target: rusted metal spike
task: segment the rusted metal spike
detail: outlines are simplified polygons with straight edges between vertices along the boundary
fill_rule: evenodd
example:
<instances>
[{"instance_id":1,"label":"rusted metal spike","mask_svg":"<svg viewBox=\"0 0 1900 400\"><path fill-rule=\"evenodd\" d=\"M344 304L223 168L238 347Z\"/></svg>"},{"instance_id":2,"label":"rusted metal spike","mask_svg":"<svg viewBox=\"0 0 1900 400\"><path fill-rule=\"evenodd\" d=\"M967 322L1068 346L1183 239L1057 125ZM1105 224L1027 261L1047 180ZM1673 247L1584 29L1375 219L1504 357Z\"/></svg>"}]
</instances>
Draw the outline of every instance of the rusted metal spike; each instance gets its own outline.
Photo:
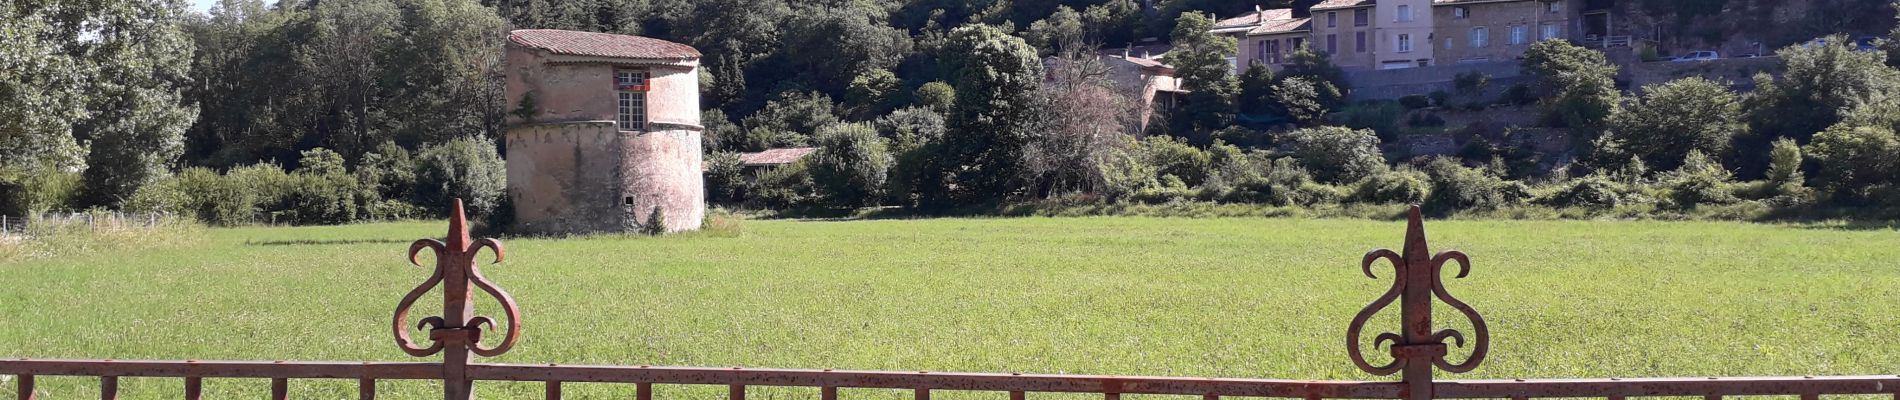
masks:
<instances>
[{"instance_id":1,"label":"rusted metal spike","mask_svg":"<svg viewBox=\"0 0 1900 400\"><path fill-rule=\"evenodd\" d=\"M1432 256L1429 252L1429 248L1423 224L1422 209L1417 206L1412 206L1408 213L1408 223L1402 255L1408 264L1416 262L1420 265L1429 262Z\"/></svg>"},{"instance_id":2,"label":"rusted metal spike","mask_svg":"<svg viewBox=\"0 0 1900 400\"><path fill-rule=\"evenodd\" d=\"M102 400L114 400L118 399L118 377L114 376L101 376L101 389L100 391Z\"/></svg>"},{"instance_id":3,"label":"rusted metal spike","mask_svg":"<svg viewBox=\"0 0 1900 400\"><path fill-rule=\"evenodd\" d=\"M359 379L359 400L374 400L376 396L376 380L368 378Z\"/></svg>"},{"instance_id":4,"label":"rusted metal spike","mask_svg":"<svg viewBox=\"0 0 1900 400\"><path fill-rule=\"evenodd\" d=\"M1362 258L1361 269L1369 276L1377 279L1372 266L1382 260L1394 266L1393 286L1358 313L1349 325L1346 337L1349 359L1364 372L1382 376L1400 373L1405 386L1401 391L1402 397L1412 400L1427 400L1435 397L1433 379L1435 369L1455 373L1469 372L1482 362L1488 349L1488 331L1482 318L1474 309L1449 294L1442 285L1442 269L1454 261L1459 269L1457 277L1464 277L1469 271L1469 259L1462 253L1454 250L1431 254L1423 222L1422 210L1414 205L1408 211L1407 227L1402 252L1381 249L1369 252ZM1391 364L1375 365L1368 363L1360 348L1363 328L1372 316L1394 303L1398 303L1401 323L1397 332L1380 333L1374 336L1374 349L1390 341ZM1471 339L1472 353L1462 362L1453 364L1445 360L1447 349L1446 338L1461 347L1467 345L1465 333L1450 329L1438 330L1434 328L1432 310L1435 299L1449 305L1471 321L1473 328Z\"/></svg>"},{"instance_id":5,"label":"rusted metal spike","mask_svg":"<svg viewBox=\"0 0 1900 400\"><path fill-rule=\"evenodd\" d=\"M33 375L19 375L17 383L18 390L17 394L18 400L34 400L37 398L35 394L35 384Z\"/></svg>"}]
</instances>

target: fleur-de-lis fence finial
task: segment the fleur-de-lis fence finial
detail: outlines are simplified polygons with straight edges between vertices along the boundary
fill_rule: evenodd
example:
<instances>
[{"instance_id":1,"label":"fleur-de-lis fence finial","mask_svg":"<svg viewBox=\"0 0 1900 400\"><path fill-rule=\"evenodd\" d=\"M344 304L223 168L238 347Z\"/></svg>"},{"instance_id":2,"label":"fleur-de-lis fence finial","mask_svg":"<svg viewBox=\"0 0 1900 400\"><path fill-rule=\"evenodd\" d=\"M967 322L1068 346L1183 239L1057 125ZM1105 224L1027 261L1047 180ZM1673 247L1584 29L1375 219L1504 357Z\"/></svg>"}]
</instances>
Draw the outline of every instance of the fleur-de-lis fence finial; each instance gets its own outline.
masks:
<instances>
[{"instance_id":1,"label":"fleur-de-lis fence finial","mask_svg":"<svg viewBox=\"0 0 1900 400\"><path fill-rule=\"evenodd\" d=\"M519 311L513 298L481 274L475 260L482 248L493 249L496 264L503 260L504 252L501 242L487 238L476 240L470 238L462 200L457 198L453 204L448 234L445 241L422 239L413 243L407 252L411 264L421 266L417 256L425 249L434 250L436 266L431 276L405 296L397 306L392 324L397 345L406 353L420 358L443 352L447 386L445 393L447 399L467 399L472 397L472 388L464 375L464 367L472 356L493 357L509 351L519 338L521 327ZM415 302L438 285L443 286L444 310L442 315L424 318L416 325L416 329L428 329L430 344L426 347L418 346L410 336L407 317ZM482 346L483 326L495 329L495 321L487 317L475 315L471 295L474 288L478 288L496 299L504 310L506 331L499 343L492 347Z\"/></svg>"},{"instance_id":2,"label":"fleur-de-lis fence finial","mask_svg":"<svg viewBox=\"0 0 1900 400\"><path fill-rule=\"evenodd\" d=\"M1432 395L1433 367L1454 373L1473 371L1484 359L1488 350L1488 331L1485 321L1472 307L1451 296L1444 287L1442 280L1443 269L1448 262L1456 261L1459 268L1457 278L1464 278L1470 272L1470 261L1463 252L1445 251L1431 256L1424 232L1421 209L1414 205L1410 210L1407 234L1402 254L1386 249L1372 250L1362 259L1362 269L1367 276L1377 279L1371 268L1381 259L1389 261L1395 268L1396 274L1391 288L1357 314L1349 326L1346 339L1350 358L1362 371L1381 376L1402 372L1403 381L1408 384L1403 397L1410 399L1429 399ZM1389 341L1392 362L1382 365L1373 365L1367 361L1361 351L1361 333L1366 322L1375 314L1395 302L1400 302L1401 320L1401 333L1379 333L1372 342L1375 349ZM1468 358L1456 364L1446 360L1447 350L1445 339L1452 339L1455 345L1463 347L1467 344L1464 334L1454 329L1432 330L1432 306L1434 297L1457 310L1472 322L1472 352Z\"/></svg>"}]
</instances>

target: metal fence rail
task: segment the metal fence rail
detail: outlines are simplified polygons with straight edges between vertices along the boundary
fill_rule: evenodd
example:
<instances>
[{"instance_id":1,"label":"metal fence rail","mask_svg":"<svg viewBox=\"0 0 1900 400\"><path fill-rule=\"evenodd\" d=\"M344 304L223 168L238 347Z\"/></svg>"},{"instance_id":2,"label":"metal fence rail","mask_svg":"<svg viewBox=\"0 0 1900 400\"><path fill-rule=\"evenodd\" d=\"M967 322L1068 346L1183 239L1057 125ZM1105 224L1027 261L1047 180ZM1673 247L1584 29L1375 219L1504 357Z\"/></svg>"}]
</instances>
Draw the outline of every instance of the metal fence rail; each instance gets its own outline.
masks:
<instances>
[{"instance_id":1,"label":"metal fence rail","mask_svg":"<svg viewBox=\"0 0 1900 400\"><path fill-rule=\"evenodd\" d=\"M203 378L269 378L272 399L286 399L289 379L357 379L360 399L375 399L377 380L441 380L446 400L474 399L474 381L543 382L547 399L561 399L564 382L634 384L637 400L652 400L654 385L724 385L731 400L744 400L750 386L817 388L821 400L836 400L840 388L910 390L918 400L928 400L934 391L973 391L1006 393L1019 400L1031 393L1092 393L1114 400L1125 394L1197 396L1209 400L1225 397L1263 397L1304 399L1603 398L1614 400L1646 396L1700 396L1710 400L1731 396L1788 395L1814 400L1823 395L1890 395L1900 400L1900 375L1808 377L1743 377L1433 381L1434 369L1458 373L1474 370L1488 353L1488 330L1478 311L1447 293L1442 283L1442 270L1449 264L1457 266L1459 279L1471 272L1467 255L1454 251L1429 254L1419 211L1413 208L1402 253L1379 249L1365 255L1361 267L1365 274L1377 278L1373 266L1383 261L1394 266L1393 286L1359 313L1346 330L1347 357L1362 370L1375 375L1401 375L1396 382L972 373L625 366L529 365L470 363L474 357L490 357L508 352L521 333L519 313L510 295L482 276L475 265L476 254L484 248L493 249L497 263L502 259L502 245L493 239L471 240L459 200L455 205L447 241L420 240L410 246L411 263L423 249L437 253L433 274L399 302L392 323L395 342L404 352L421 358L443 353L442 363L201 361L0 360L0 374L16 375L20 400L34 399L35 376L99 376L102 400L118 398L118 377L169 377L185 379L183 398L200 399ZM1393 359L1382 366L1369 363L1361 351L1361 334L1371 315L1397 302L1403 333L1380 333L1373 338L1373 348L1385 347ZM427 347L410 337L408 313L418 299L436 286L443 287L444 316L422 318L418 326L430 329ZM1472 323L1471 335L1455 330L1432 330L1433 303L1444 302ZM469 296L477 289L499 300L504 317L501 321L475 315ZM1455 363L1446 359L1448 346L1471 346L1470 357ZM504 325L494 347L483 345L484 328L495 329L498 321Z\"/></svg>"}]
</instances>

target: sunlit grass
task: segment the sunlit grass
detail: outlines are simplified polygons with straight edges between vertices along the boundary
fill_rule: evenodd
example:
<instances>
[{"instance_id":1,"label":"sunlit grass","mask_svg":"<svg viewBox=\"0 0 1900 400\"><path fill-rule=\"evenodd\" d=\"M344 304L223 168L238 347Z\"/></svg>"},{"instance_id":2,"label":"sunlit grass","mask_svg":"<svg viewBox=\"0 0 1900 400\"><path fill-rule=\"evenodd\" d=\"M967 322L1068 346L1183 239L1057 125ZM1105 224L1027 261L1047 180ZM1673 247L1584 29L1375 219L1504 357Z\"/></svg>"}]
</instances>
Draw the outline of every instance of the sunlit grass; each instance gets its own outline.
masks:
<instances>
[{"instance_id":1,"label":"sunlit grass","mask_svg":"<svg viewBox=\"0 0 1900 400\"><path fill-rule=\"evenodd\" d=\"M505 240L509 261L483 270L518 299L526 315L524 340L511 354L483 361L510 363L626 364L1339 379L1372 379L1353 368L1339 342L1352 315L1391 284L1360 275L1356 262L1367 249L1399 246L1404 224L1390 221L1279 219L1024 218L829 222L745 221L738 234ZM1470 278L1448 282L1449 290L1484 313L1494 334L1491 358L1468 378L1617 376L1893 374L1900 363L1900 278L1900 232L1731 223L1554 221L1434 221L1427 224L1435 246L1469 252L1475 266ZM409 360L388 338L388 316L397 300L429 273L402 260L409 240L442 234L442 222L299 228L251 228L192 231L195 240L141 249L92 248L88 252L0 262L0 357L155 359ZM96 380L42 377L42 399L96 398ZM353 398L354 381L292 381L293 398ZM177 398L181 383L176 379L126 379L125 398ZM205 390L219 397L262 397L268 385L262 380L210 380ZM385 382L381 398L432 398L440 393L427 382ZM629 385L569 385L569 398L630 397ZM539 385L482 383L488 398L538 397ZM724 388L661 387L661 397L719 398ZM812 398L815 390L763 390L754 398ZM1465 325L1444 308L1438 319L1452 328ZM1369 332L1396 329L1388 312ZM416 308L421 316L435 312L433 295ZM866 391L846 394L898 398L900 392Z\"/></svg>"}]
</instances>

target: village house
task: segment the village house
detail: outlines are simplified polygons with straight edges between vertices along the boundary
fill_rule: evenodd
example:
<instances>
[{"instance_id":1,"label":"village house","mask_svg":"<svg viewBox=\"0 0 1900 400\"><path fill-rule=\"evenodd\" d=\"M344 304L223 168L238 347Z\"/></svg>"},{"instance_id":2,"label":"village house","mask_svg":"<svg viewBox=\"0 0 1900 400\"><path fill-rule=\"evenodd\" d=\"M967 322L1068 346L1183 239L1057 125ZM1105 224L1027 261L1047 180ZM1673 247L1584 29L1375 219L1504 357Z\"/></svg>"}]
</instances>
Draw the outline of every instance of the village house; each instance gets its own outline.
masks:
<instances>
[{"instance_id":1,"label":"village house","mask_svg":"<svg viewBox=\"0 0 1900 400\"><path fill-rule=\"evenodd\" d=\"M1137 129L1146 129L1156 112L1165 112L1179 105L1186 94L1173 66L1165 64L1160 60L1173 47L1163 44L1135 46L1105 50L1097 54L1097 58L1108 69L1106 78L1113 83L1116 90L1128 95L1144 105L1139 111ZM1048 79L1059 79L1054 73L1061 59L1055 56L1044 59L1045 70L1050 72Z\"/></svg>"},{"instance_id":2,"label":"village house","mask_svg":"<svg viewBox=\"0 0 1900 400\"><path fill-rule=\"evenodd\" d=\"M1324 0L1306 8L1258 9L1249 13L1217 21L1209 32L1234 37L1239 43L1237 54L1229 58L1238 74L1257 62L1277 69L1287 61L1287 56L1303 46L1329 55L1334 64L1349 70L1396 69L1483 62L1515 62L1534 42L1550 39L1576 40L1593 47L1628 46L1628 37L1611 36L1610 0Z\"/></svg>"},{"instance_id":3,"label":"village house","mask_svg":"<svg viewBox=\"0 0 1900 400\"><path fill-rule=\"evenodd\" d=\"M1517 61L1532 44L1542 40L1570 38L1571 24L1578 19L1579 4L1572 0L1436 0L1433 11L1439 47L1435 52L1437 64L1476 63L1499 61Z\"/></svg>"},{"instance_id":4,"label":"village house","mask_svg":"<svg viewBox=\"0 0 1900 400\"><path fill-rule=\"evenodd\" d=\"M506 135L508 196L512 203L516 221L512 229L523 233L560 234L640 231L655 211L663 213L666 232L699 229L705 213L705 202L699 102L699 51L685 45L643 37L585 32L535 29L510 31L505 50L505 99L511 108Z\"/></svg>"}]
</instances>

